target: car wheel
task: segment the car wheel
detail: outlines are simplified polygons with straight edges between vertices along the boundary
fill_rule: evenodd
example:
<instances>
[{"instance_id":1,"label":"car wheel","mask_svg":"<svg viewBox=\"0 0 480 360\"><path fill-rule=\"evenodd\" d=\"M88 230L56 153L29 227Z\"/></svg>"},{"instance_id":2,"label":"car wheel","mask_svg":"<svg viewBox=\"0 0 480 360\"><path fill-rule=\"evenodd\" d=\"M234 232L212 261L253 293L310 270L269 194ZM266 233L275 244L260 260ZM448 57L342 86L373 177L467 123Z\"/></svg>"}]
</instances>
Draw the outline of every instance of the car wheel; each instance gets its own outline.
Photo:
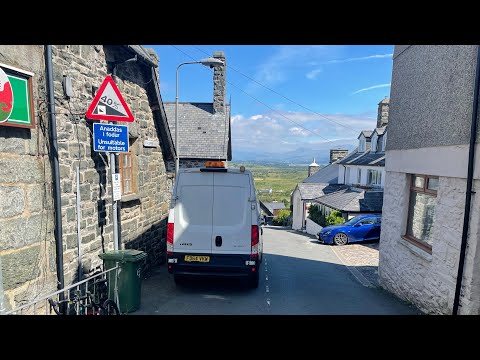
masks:
<instances>
[{"instance_id":1,"label":"car wheel","mask_svg":"<svg viewBox=\"0 0 480 360\"><path fill-rule=\"evenodd\" d=\"M344 245L348 243L348 238L346 234L344 233L338 233L334 236L333 241L336 245Z\"/></svg>"}]
</instances>

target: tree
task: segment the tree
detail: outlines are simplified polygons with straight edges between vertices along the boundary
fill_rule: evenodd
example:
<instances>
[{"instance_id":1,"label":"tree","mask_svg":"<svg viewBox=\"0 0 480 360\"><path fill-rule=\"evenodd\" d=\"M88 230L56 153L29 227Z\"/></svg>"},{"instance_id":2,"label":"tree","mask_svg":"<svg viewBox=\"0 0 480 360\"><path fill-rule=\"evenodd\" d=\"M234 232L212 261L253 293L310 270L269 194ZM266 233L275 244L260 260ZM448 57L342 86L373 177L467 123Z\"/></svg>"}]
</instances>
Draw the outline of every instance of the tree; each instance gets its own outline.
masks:
<instances>
[{"instance_id":1,"label":"tree","mask_svg":"<svg viewBox=\"0 0 480 360\"><path fill-rule=\"evenodd\" d=\"M273 218L272 223L273 225L284 226L288 225L289 220L291 212L287 209L283 209L278 211L277 215Z\"/></svg>"},{"instance_id":2,"label":"tree","mask_svg":"<svg viewBox=\"0 0 480 360\"><path fill-rule=\"evenodd\" d=\"M336 225L341 224L345 222L345 220L340 212L336 210L333 210L326 218L326 224L329 225Z\"/></svg>"},{"instance_id":3,"label":"tree","mask_svg":"<svg viewBox=\"0 0 480 360\"><path fill-rule=\"evenodd\" d=\"M326 222L325 217L323 214L319 205L318 205L313 204L309 206L309 213L308 218L309 218L313 221L319 225L323 227L326 226Z\"/></svg>"}]
</instances>

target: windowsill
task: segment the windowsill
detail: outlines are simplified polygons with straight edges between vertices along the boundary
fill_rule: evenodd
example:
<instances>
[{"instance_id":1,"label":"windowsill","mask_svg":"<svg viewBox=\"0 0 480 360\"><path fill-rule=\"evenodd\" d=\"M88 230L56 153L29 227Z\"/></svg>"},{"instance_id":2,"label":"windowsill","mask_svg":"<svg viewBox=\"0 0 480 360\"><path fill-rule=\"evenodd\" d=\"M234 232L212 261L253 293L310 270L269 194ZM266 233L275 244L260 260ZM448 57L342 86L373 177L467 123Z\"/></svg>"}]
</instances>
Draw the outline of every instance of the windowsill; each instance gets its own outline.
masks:
<instances>
[{"instance_id":1,"label":"windowsill","mask_svg":"<svg viewBox=\"0 0 480 360\"><path fill-rule=\"evenodd\" d=\"M133 193L132 194L124 195L122 196L120 201L123 203L133 201L140 201L141 198L139 194Z\"/></svg>"},{"instance_id":2,"label":"windowsill","mask_svg":"<svg viewBox=\"0 0 480 360\"><path fill-rule=\"evenodd\" d=\"M405 235L401 236L401 238L405 241L401 241L401 244L405 246L410 250L416 255L424 259L424 260L431 261L432 259L432 249L430 245L426 244L423 243L417 240L411 238Z\"/></svg>"}]
</instances>

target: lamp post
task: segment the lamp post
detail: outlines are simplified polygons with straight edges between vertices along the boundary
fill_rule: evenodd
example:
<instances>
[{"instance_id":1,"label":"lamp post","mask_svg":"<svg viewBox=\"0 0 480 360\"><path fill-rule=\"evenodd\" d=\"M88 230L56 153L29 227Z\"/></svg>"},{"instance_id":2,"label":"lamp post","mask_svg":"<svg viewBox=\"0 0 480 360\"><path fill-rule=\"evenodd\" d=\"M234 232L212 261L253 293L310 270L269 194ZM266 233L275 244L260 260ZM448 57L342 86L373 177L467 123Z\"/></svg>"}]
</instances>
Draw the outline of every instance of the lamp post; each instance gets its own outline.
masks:
<instances>
[{"instance_id":1,"label":"lamp post","mask_svg":"<svg viewBox=\"0 0 480 360\"><path fill-rule=\"evenodd\" d=\"M179 64L176 70L176 92L175 115L175 147L176 157L175 172L178 176L179 166L179 158L178 135L178 75L180 67L184 65L191 64L201 64L205 66L209 66L211 68L217 66L223 65L222 61L218 59L210 57L211 58L206 58L198 61L192 62L186 62Z\"/></svg>"}]
</instances>

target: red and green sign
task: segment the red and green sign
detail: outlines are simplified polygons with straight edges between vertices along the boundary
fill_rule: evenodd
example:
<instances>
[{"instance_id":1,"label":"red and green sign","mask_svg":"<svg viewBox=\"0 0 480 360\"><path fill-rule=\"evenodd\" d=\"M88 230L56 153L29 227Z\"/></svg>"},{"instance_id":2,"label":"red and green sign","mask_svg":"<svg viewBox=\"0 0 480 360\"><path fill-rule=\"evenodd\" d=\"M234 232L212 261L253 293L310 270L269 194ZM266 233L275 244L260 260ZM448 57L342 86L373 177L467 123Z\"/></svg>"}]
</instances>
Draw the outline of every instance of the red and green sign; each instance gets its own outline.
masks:
<instances>
[{"instance_id":1,"label":"red and green sign","mask_svg":"<svg viewBox=\"0 0 480 360\"><path fill-rule=\"evenodd\" d=\"M30 76L22 74L0 66L0 125L6 126L25 127L30 128L34 126L31 96Z\"/></svg>"}]
</instances>

